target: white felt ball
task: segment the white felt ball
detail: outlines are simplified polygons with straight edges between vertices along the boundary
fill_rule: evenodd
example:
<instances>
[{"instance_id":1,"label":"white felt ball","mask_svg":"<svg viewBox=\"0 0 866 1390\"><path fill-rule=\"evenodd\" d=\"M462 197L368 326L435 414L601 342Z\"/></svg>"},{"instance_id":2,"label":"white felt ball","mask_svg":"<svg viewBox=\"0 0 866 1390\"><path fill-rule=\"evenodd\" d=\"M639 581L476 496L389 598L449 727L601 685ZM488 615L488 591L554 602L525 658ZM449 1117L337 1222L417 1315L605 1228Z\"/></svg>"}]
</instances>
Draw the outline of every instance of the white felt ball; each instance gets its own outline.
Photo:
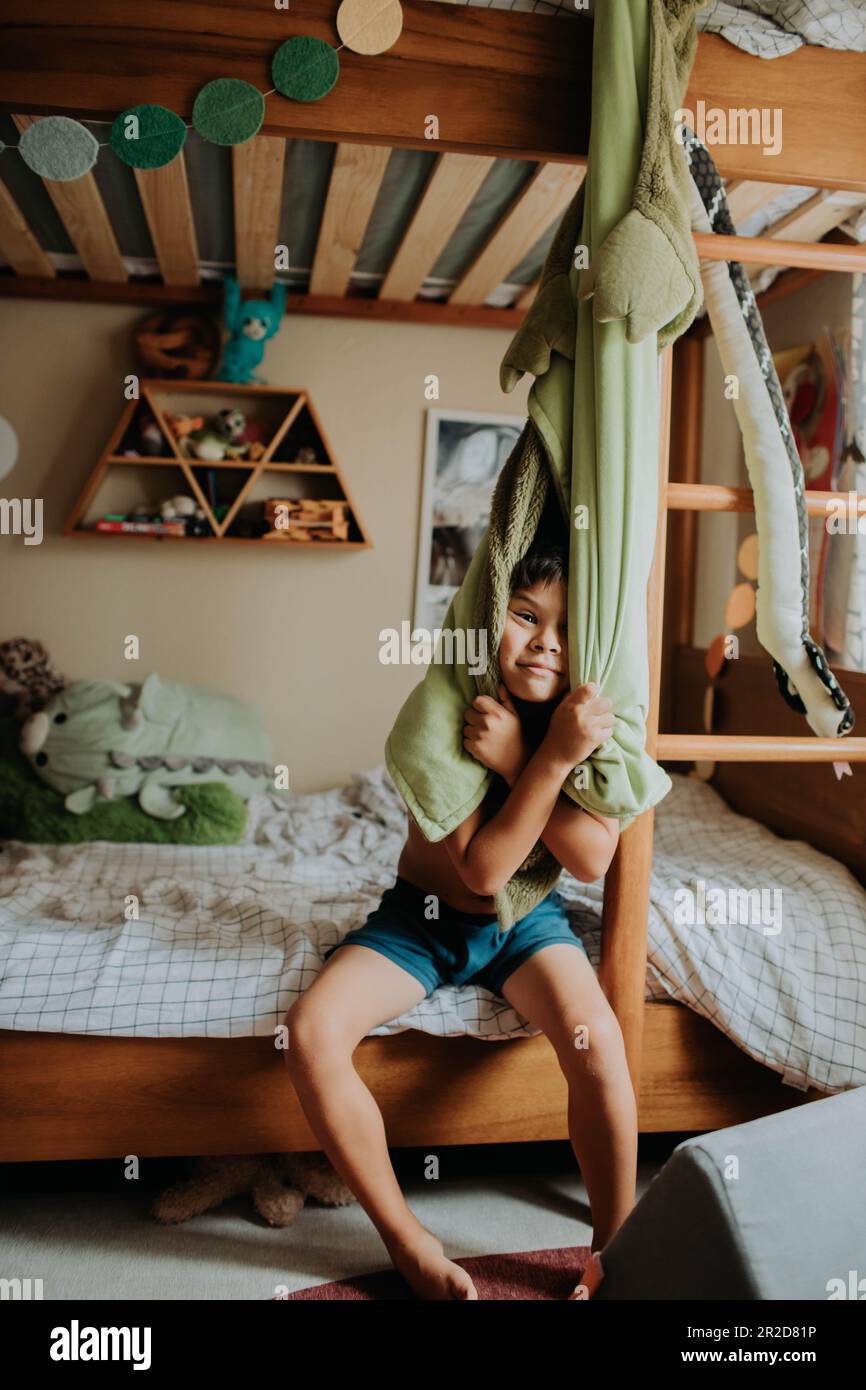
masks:
<instances>
[{"instance_id":1,"label":"white felt ball","mask_svg":"<svg viewBox=\"0 0 866 1390\"><path fill-rule=\"evenodd\" d=\"M12 470L17 462L18 452L18 437L12 426L4 417L0 417L0 479L6 477Z\"/></svg>"},{"instance_id":2,"label":"white felt ball","mask_svg":"<svg viewBox=\"0 0 866 1390\"><path fill-rule=\"evenodd\" d=\"M336 15L336 24L339 36L344 46L359 54L374 55L389 50L401 35L403 20L402 8L398 0L343 0Z\"/></svg>"}]
</instances>

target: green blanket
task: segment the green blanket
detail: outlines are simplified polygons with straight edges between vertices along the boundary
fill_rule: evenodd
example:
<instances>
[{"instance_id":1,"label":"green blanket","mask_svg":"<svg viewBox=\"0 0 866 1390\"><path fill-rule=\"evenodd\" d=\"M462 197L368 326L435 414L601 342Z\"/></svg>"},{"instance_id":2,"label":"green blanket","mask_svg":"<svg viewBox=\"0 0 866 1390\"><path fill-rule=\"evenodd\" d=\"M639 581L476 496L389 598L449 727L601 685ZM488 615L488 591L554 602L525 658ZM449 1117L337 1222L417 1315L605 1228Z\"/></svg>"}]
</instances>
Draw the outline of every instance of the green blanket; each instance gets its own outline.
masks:
<instances>
[{"instance_id":1,"label":"green blanket","mask_svg":"<svg viewBox=\"0 0 866 1390\"><path fill-rule=\"evenodd\" d=\"M501 385L508 392L526 370L537 376L528 396L529 419L497 483L487 530L445 618L445 629L487 629L488 670L475 677L464 664L432 664L399 713L385 746L386 766L427 840L442 840L480 804L494 776L462 748L463 711L479 693L496 696L499 678L497 650L505 622L511 569L533 541L545 503L552 496L569 530L569 675L571 688L592 680L614 704L615 732L562 787L577 805L620 820L622 828L668 793L671 779L644 750L648 684L646 588L655 542L658 478L658 350L686 329L701 302L701 279L690 228L687 167L675 134L674 113L681 103L696 46L695 13L705 0L622 0L595 8L592 119L587 176L563 219L545 262L538 295L501 363ZM507 930L551 889L562 869L540 840L519 870L495 899L501 929ZM589 270L577 268L575 250L588 247Z\"/></svg>"}]
</instances>

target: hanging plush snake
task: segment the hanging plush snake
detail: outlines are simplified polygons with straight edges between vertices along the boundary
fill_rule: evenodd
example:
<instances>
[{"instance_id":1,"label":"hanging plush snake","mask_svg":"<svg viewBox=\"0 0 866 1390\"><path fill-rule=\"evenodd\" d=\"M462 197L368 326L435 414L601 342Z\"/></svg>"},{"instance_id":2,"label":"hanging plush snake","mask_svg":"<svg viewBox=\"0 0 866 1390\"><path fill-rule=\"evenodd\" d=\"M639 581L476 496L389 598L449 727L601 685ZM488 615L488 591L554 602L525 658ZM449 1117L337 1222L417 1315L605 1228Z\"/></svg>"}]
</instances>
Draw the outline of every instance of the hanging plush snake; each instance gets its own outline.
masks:
<instances>
[{"instance_id":1,"label":"hanging plush snake","mask_svg":"<svg viewBox=\"0 0 866 1390\"><path fill-rule=\"evenodd\" d=\"M854 710L830 668L824 651L811 637L809 629L809 544L803 468L791 428L782 390L751 285L741 263L729 260L727 268L769 397L789 461L796 505L800 555L801 623L800 640L811 664L841 715L836 732L837 736L848 733L854 724ZM693 181L701 197L712 231L736 237L737 233L729 211L721 178L709 151L688 126L682 125L683 144ZM806 706L780 662L773 657L773 669L781 694L789 705L799 713L807 714Z\"/></svg>"}]
</instances>

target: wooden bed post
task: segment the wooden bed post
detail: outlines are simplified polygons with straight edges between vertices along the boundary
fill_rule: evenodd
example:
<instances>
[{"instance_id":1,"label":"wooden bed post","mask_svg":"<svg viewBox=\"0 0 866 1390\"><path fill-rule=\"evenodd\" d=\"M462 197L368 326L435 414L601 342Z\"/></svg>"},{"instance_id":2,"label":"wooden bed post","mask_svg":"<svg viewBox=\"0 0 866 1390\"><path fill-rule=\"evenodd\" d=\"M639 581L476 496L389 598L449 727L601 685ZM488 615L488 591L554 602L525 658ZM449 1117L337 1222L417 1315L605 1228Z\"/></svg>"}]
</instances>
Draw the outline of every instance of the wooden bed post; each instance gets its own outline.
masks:
<instances>
[{"instance_id":1,"label":"wooden bed post","mask_svg":"<svg viewBox=\"0 0 866 1390\"><path fill-rule=\"evenodd\" d=\"M698 514L696 510L674 510L668 520L664 601L661 689L659 702L661 730L671 729L673 720L675 655L677 647L693 644L696 600ZM685 334L674 343L669 477L675 483L700 485L704 382L704 338Z\"/></svg>"},{"instance_id":2,"label":"wooden bed post","mask_svg":"<svg viewBox=\"0 0 866 1390\"><path fill-rule=\"evenodd\" d=\"M600 981L622 1029L634 1090L638 1100L642 1062L650 878L652 865L654 809L638 817L621 836L618 849L606 876L603 906ZM649 698L646 729L646 749L655 757L659 725L667 504L672 378L672 344L660 354L659 407L659 483L655 550L647 588L647 629L649 668Z\"/></svg>"}]
</instances>

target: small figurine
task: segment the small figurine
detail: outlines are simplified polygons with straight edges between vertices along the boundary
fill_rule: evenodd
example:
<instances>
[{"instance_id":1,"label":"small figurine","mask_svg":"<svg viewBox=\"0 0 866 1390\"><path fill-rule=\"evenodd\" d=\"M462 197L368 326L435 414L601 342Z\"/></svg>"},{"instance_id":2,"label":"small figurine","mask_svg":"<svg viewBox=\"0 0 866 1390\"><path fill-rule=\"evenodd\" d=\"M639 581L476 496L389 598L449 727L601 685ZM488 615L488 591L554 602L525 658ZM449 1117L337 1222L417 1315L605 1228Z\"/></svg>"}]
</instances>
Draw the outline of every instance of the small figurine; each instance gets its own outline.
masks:
<instances>
[{"instance_id":1,"label":"small figurine","mask_svg":"<svg viewBox=\"0 0 866 1390\"><path fill-rule=\"evenodd\" d=\"M190 431L178 440L180 451L185 457L193 457L206 462L219 461L228 458L245 458L249 447L246 443L238 442L246 427L245 417L240 410L227 408L220 411L210 424Z\"/></svg>"}]
</instances>

